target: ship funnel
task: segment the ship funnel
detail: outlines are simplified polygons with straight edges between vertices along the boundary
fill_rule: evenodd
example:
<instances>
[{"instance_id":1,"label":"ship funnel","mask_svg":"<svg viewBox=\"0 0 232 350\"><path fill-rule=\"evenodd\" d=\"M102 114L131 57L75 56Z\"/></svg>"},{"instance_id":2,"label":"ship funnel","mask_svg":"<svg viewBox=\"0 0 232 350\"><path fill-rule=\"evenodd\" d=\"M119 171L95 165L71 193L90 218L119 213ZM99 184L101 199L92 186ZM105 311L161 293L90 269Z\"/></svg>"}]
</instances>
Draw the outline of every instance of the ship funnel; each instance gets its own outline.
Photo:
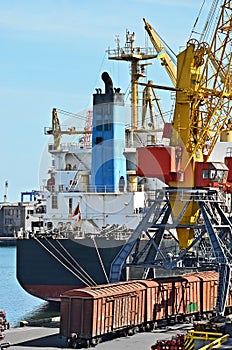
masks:
<instances>
[{"instance_id":1,"label":"ship funnel","mask_svg":"<svg viewBox=\"0 0 232 350\"><path fill-rule=\"evenodd\" d=\"M102 79L105 84L105 94L113 94L113 83L111 78L107 72L103 72L101 78L102 76Z\"/></svg>"}]
</instances>

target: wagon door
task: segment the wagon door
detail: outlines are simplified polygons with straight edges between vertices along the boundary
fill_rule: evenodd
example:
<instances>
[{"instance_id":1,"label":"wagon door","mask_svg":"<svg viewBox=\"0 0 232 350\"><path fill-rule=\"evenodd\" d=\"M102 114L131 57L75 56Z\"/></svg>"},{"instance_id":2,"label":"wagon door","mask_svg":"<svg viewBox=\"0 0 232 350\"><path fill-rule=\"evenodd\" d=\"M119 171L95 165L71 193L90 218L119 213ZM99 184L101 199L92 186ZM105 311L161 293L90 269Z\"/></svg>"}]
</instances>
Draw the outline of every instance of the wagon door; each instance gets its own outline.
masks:
<instances>
[{"instance_id":1,"label":"wagon door","mask_svg":"<svg viewBox=\"0 0 232 350\"><path fill-rule=\"evenodd\" d=\"M105 332L103 333L108 333L113 331L113 324L114 306L114 300L112 299L108 299L107 301L106 299L105 310L105 327L104 325Z\"/></svg>"},{"instance_id":2,"label":"wagon door","mask_svg":"<svg viewBox=\"0 0 232 350\"><path fill-rule=\"evenodd\" d=\"M130 324L133 325L138 325L136 324L140 323L141 316L140 313L139 296L138 294L134 295L133 295L130 300L131 301L130 310L129 309L130 315Z\"/></svg>"},{"instance_id":3,"label":"wagon door","mask_svg":"<svg viewBox=\"0 0 232 350\"><path fill-rule=\"evenodd\" d=\"M172 313L172 295L170 285L170 283L161 283L159 284L158 293L157 304L155 308L155 315L159 315L159 319L167 319Z\"/></svg>"},{"instance_id":4,"label":"wagon door","mask_svg":"<svg viewBox=\"0 0 232 350\"><path fill-rule=\"evenodd\" d=\"M70 306L71 300L68 298L63 297L61 300L61 307L60 305L61 313L60 332L61 335L67 337L70 335Z\"/></svg>"}]
</instances>

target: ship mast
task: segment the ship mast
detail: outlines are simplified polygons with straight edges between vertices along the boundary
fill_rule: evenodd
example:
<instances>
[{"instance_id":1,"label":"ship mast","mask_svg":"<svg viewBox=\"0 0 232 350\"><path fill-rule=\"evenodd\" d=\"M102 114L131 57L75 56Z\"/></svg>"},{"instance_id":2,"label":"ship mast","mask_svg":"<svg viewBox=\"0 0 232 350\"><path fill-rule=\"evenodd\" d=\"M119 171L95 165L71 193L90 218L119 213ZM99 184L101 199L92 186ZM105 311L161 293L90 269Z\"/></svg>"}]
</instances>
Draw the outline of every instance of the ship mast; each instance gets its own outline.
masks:
<instances>
[{"instance_id":1,"label":"ship mast","mask_svg":"<svg viewBox=\"0 0 232 350\"><path fill-rule=\"evenodd\" d=\"M145 64L139 64L140 61L152 59L157 57L157 54L155 54L153 49L147 47L143 48L134 46L135 36L135 32L131 33L128 31L126 31L126 40L125 47L120 48L120 43L117 37L117 48L112 50L108 49L108 58L112 60L116 60L127 61L131 63L131 126L132 130L138 129L138 83L139 79L145 77Z\"/></svg>"}]
</instances>

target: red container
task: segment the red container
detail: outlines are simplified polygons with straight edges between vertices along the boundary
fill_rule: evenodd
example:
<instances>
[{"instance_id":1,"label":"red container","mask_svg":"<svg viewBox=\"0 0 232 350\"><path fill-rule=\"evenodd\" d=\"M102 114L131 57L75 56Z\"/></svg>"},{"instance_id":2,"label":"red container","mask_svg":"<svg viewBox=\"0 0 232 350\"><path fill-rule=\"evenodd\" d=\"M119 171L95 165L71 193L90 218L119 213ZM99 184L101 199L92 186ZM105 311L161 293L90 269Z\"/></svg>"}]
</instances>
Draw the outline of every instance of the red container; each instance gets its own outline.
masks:
<instances>
[{"instance_id":1,"label":"red container","mask_svg":"<svg viewBox=\"0 0 232 350\"><path fill-rule=\"evenodd\" d=\"M183 318L183 319L194 314L195 313L200 313L201 309L200 292L201 284L200 286L201 281L199 277L194 274L187 274L180 276L175 276L161 279L159 278L155 280L159 283L159 292L158 301L155 306L158 317L157 319L175 320Z\"/></svg>"},{"instance_id":2,"label":"red container","mask_svg":"<svg viewBox=\"0 0 232 350\"><path fill-rule=\"evenodd\" d=\"M158 280L159 286L157 298L157 303L154 304L155 310L154 314L155 316L155 320L157 321L166 320L172 317L173 317L174 298L173 291L173 285L171 281Z\"/></svg>"},{"instance_id":3,"label":"red container","mask_svg":"<svg viewBox=\"0 0 232 350\"><path fill-rule=\"evenodd\" d=\"M232 288L229 288L229 289L226 305L226 310L227 314L231 314L232 312ZM231 277L231 281L232 283L232 279Z\"/></svg>"},{"instance_id":4,"label":"red container","mask_svg":"<svg viewBox=\"0 0 232 350\"><path fill-rule=\"evenodd\" d=\"M227 166L229 171L228 172L227 181L231 183L232 181L232 157L225 157L225 160L224 161L226 165Z\"/></svg>"}]
</instances>

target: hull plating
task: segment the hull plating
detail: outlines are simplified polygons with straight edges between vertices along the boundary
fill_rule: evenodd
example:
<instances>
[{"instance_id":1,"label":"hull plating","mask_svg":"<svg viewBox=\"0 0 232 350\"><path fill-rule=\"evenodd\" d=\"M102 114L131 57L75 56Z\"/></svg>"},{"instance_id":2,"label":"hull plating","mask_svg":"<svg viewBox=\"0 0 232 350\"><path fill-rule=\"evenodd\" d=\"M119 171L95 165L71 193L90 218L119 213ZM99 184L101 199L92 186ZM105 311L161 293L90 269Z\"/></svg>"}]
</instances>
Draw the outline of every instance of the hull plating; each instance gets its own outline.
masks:
<instances>
[{"instance_id":1,"label":"hull plating","mask_svg":"<svg viewBox=\"0 0 232 350\"><path fill-rule=\"evenodd\" d=\"M115 240L103 238L95 238L94 240L90 238L78 239L74 240L68 239L42 239L44 238L36 239L27 239L17 240L17 278L22 287L31 294L42 299L50 301L57 301L62 293L67 290L93 284L98 284L107 283L107 279L109 274L111 263L125 242L125 240Z\"/></svg>"}]
</instances>

